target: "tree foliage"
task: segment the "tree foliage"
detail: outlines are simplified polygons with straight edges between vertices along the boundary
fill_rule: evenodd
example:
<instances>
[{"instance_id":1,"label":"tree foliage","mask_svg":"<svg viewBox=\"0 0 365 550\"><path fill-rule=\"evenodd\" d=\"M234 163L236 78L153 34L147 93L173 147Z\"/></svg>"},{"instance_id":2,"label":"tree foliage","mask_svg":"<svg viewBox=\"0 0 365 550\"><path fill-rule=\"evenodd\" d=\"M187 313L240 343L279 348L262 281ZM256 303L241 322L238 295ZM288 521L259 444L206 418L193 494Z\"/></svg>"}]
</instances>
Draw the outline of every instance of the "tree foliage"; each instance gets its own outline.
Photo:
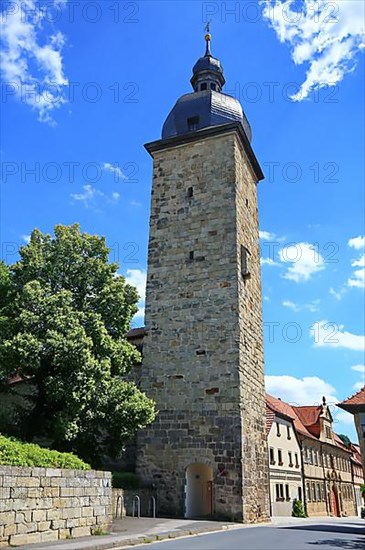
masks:
<instances>
[{"instance_id":1,"label":"tree foliage","mask_svg":"<svg viewBox=\"0 0 365 550\"><path fill-rule=\"evenodd\" d=\"M6 437L0 434L0 465L9 465L19 467L32 467L55 468L72 469L89 470L90 466L76 456L70 453L63 453L56 451L43 448L36 444L24 443Z\"/></svg>"},{"instance_id":2,"label":"tree foliage","mask_svg":"<svg viewBox=\"0 0 365 550\"><path fill-rule=\"evenodd\" d=\"M351 441L347 435L343 434L338 434L339 438L342 440L343 444L347 446L351 446Z\"/></svg>"},{"instance_id":3,"label":"tree foliage","mask_svg":"<svg viewBox=\"0 0 365 550\"><path fill-rule=\"evenodd\" d=\"M29 441L44 436L56 449L74 451L82 457L95 463L95 457L104 452L116 457L123 446L139 428L144 427L154 419L154 405L134 384L125 380L125 376L134 364L140 361L140 353L126 339L132 317L137 311L138 294L135 288L125 283L125 279L117 274L118 264L108 262L109 251L103 238L82 233L78 225L67 226L57 225L54 238L35 229L32 233L29 244L20 248L20 260L9 268L3 265L0 271L0 284L5 291L0 303L0 314L3 320L0 338L0 378L4 387L10 388L4 381L18 374L24 383L36 388L31 394L29 407L24 406L19 410L18 435Z\"/></svg>"}]
</instances>

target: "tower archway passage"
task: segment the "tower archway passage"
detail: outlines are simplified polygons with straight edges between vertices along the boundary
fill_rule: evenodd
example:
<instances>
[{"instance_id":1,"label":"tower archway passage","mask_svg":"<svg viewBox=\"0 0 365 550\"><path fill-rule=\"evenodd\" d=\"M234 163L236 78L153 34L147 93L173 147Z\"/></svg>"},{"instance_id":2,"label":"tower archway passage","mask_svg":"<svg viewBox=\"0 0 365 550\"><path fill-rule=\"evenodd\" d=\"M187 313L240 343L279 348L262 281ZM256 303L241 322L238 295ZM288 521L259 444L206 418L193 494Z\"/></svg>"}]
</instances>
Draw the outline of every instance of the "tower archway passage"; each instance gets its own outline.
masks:
<instances>
[{"instance_id":1,"label":"tower archway passage","mask_svg":"<svg viewBox=\"0 0 365 550\"><path fill-rule=\"evenodd\" d=\"M195 463L190 465L186 468L185 503L185 517L189 518L196 517L202 517L211 516L213 513L213 505L212 507L213 497L212 493L213 485L213 469L204 464Z\"/></svg>"}]
</instances>

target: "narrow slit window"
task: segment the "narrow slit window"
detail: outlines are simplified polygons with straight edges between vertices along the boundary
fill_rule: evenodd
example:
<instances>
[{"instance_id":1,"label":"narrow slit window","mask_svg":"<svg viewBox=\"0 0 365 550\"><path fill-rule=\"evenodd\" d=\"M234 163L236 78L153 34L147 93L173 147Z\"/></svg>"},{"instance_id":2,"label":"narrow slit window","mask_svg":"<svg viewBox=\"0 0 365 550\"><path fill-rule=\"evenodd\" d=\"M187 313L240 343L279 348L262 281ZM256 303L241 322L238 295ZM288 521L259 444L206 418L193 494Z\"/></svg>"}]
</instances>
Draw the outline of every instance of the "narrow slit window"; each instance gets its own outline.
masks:
<instances>
[{"instance_id":1,"label":"narrow slit window","mask_svg":"<svg viewBox=\"0 0 365 550\"><path fill-rule=\"evenodd\" d=\"M194 131L198 129L199 123L199 117L191 117L187 119L188 130L190 131Z\"/></svg>"}]
</instances>

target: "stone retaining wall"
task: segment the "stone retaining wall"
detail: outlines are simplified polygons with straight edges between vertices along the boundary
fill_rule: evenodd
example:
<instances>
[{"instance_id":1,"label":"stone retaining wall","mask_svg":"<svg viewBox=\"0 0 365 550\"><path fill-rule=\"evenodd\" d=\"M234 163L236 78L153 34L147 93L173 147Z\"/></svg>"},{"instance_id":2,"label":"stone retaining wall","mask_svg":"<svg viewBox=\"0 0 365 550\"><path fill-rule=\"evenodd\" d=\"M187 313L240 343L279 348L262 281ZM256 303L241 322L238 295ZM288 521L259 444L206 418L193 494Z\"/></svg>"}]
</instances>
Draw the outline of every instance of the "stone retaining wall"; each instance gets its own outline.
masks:
<instances>
[{"instance_id":1,"label":"stone retaining wall","mask_svg":"<svg viewBox=\"0 0 365 550\"><path fill-rule=\"evenodd\" d=\"M37 543L90 535L97 529L105 530L111 522L111 505L112 493L110 472L36 468L21 468L5 466L0 466L0 547L11 545L16 546L33 543Z\"/></svg>"}]
</instances>

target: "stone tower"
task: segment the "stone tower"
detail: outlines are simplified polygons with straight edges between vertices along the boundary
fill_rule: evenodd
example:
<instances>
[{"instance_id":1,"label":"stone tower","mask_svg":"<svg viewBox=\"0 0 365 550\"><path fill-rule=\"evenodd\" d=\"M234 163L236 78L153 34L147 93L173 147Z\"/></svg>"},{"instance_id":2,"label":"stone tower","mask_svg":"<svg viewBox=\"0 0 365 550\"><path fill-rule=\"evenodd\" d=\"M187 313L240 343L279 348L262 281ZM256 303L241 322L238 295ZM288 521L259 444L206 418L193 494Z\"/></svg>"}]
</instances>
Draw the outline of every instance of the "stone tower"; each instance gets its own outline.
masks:
<instances>
[{"instance_id":1,"label":"stone tower","mask_svg":"<svg viewBox=\"0 0 365 550\"><path fill-rule=\"evenodd\" d=\"M248 522L265 521L269 515L269 492L265 413L261 290L256 183L264 177L250 144L251 129L238 100L221 92L225 81L220 61L211 55L209 32L206 36L206 53L195 64L191 81L194 91L180 97L163 125L162 139L145 145L153 159L153 177L149 243L146 306L146 331L140 388L156 401L158 413L155 423L139 434L137 446L137 471L144 481L155 485L158 497L158 513L189 517L210 516Z\"/></svg>"}]
</instances>

